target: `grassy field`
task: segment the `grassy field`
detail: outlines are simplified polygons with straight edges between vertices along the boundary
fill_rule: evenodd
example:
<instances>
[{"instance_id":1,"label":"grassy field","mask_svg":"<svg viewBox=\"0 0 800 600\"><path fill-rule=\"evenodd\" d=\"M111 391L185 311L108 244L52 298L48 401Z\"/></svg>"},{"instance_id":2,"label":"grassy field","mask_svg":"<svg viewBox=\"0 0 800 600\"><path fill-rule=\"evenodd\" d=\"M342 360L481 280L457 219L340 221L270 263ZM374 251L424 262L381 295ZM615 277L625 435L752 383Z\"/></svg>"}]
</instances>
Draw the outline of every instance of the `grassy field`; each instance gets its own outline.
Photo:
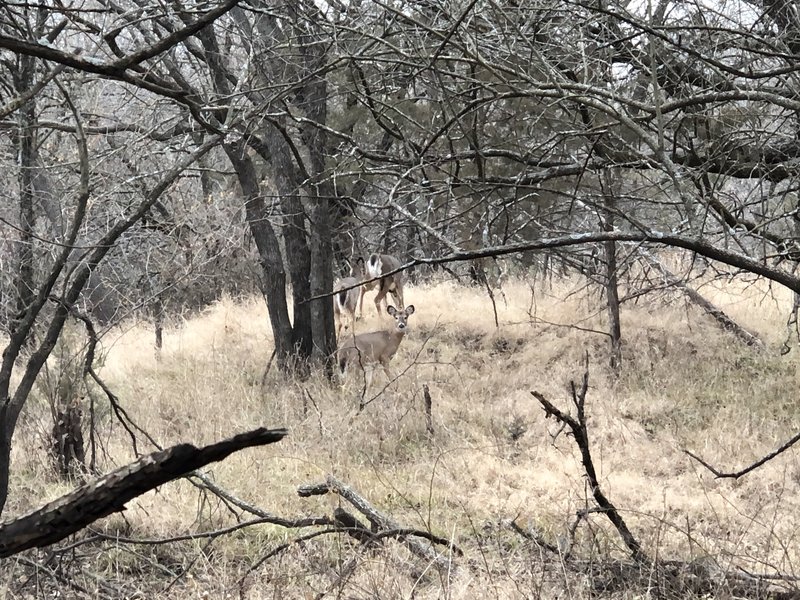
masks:
<instances>
[{"instance_id":1,"label":"grassy field","mask_svg":"<svg viewBox=\"0 0 800 600\"><path fill-rule=\"evenodd\" d=\"M767 342L764 350L749 349L678 298L669 303L645 300L623 306L624 366L619 379L609 371L602 299L569 282L533 289L525 282L507 282L495 299L499 328L486 292L447 283L409 288L405 298L416 306L409 332L392 364L397 378L391 383L380 370L365 398L357 374L333 387L318 375L304 381L285 381L274 368L264 375L272 344L263 300L224 301L166 331L163 350L156 354L150 325L131 323L104 336L101 374L136 422L163 446L179 442L208 443L257 426L288 427L291 436L275 446L245 451L207 470L216 483L237 497L278 516L330 515L338 500L333 495L300 499L296 487L335 475L400 524L450 538L464 553L449 572L427 567L394 541L366 551L345 536L328 535L295 545L251 571L252 566L275 547L306 532L259 524L219 538L150 546L125 543L86 544L72 553L81 584L91 591L99 585L92 572L131 595L139 588L150 598L312 598L323 592L342 598L584 598L592 594L590 579L572 575L507 526L510 519L555 545L563 545L577 510L593 506L574 443L543 411L530 392L536 390L562 409L569 410L568 383L582 378L584 355L589 355L589 436L600 483L650 557L695 560L729 569L799 575L800 454L793 449L740 480L718 480L682 451L691 450L722 469L738 469L774 449L798 431L798 347L781 357L790 295L738 282L705 287L700 291ZM126 512L98 523L97 531L129 538L163 538L228 526L237 521L224 503L181 480L131 502ZM72 489L53 475L44 449L51 423L43 386L26 411L15 447L9 517ZM624 558L627 552L604 515L593 514L578 528L575 553L580 559ZM95 389L98 407L100 458L105 469L133 459L130 440ZM379 318L368 300L359 332L390 326L389 316ZM432 399L434 435L426 433L422 387L428 385ZM0 586L0 596L10 598L17 580L13 576ZM640 590L617 591L607 597L641 597Z\"/></svg>"}]
</instances>

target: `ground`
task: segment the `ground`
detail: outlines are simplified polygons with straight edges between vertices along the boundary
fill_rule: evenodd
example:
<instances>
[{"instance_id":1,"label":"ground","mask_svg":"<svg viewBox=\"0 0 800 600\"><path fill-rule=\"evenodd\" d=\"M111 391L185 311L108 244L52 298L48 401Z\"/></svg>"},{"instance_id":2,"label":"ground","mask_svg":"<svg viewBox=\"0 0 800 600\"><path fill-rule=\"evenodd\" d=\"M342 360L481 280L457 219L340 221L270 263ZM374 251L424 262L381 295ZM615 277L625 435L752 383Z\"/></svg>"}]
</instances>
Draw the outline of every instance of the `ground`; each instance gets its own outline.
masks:
<instances>
[{"instance_id":1,"label":"ground","mask_svg":"<svg viewBox=\"0 0 800 600\"><path fill-rule=\"evenodd\" d=\"M508 527L511 520L551 544L565 549L576 511L593 506L573 439L546 415L530 391L537 391L565 411L570 409L569 382L581 380L588 355L590 384L586 402L591 447L601 485L649 556L775 575L797 575L800 454L792 449L740 480L718 479L684 452L688 449L719 468L737 470L771 451L795 434L800 412L796 398L798 346L781 355L791 297L786 293L739 280L701 287L701 291L766 342L762 350L747 347L679 298L649 298L623 305L623 370L618 378L608 369L608 340L601 298L577 280L549 283L510 280L495 297L499 328L486 291L444 282L407 288L406 301L415 305L409 331L392 363L396 380L390 382L380 370L366 394L357 373L332 386L319 373L306 380L287 381L274 367L264 374L273 347L263 300L225 300L168 328L161 352L154 351L152 326L134 321L105 333L100 371L136 424L164 446L180 442L207 443L259 426L289 428L290 437L275 446L245 451L207 469L208 475L230 494L281 517L329 515L338 504L336 496L297 497L297 486L320 482L332 473L402 525L448 538L464 552L447 572L428 567L395 542L364 551L349 536L325 535L291 547L255 568L257 561L283 543L310 532L258 524L221 537L152 546L91 541L71 551L66 571L92 595L107 584L129 596L139 590L149 598L314 597L324 591L337 598L468 598L589 597L596 580L558 567L558 560ZM159 539L229 526L237 520L221 500L179 480L130 504L126 512L95 524L96 533L127 538ZM70 352L63 351L27 408L15 446L12 488L6 517L23 512L72 489L54 476L44 448L51 427L47 400L59 372L68 372ZM104 470L133 459L129 435L115 420L100 390L92 388L99 430L96 455ZM578 529L574 554L581 561L628 557L620 539L604 515L592 514ZM0 597L11 598L22 588L34 598L36 591L13 575L0 584ZM390 327L391 319L366 309L358 331ZM422 386L432 394L433 435L426 431ZM608 589L608 597L641 597L641 589ZM76 328L69 348L80 348L80 330ZM142 437L139 449L152 449Z\"/></svg>"}]
</instances>

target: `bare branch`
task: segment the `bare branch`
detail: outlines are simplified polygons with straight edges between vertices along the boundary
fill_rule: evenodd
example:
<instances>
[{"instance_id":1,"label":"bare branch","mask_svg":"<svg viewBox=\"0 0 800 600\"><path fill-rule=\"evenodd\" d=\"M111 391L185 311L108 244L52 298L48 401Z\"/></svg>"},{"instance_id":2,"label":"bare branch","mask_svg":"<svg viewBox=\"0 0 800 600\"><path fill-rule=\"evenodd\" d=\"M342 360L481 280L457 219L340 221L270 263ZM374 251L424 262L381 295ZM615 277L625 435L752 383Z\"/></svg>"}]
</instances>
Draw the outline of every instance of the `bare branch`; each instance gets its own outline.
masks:
<instances>
[{"instance_id":1,"label":"bare branch","mask_svg":"<svg viewBox=\"0 0 800 600\"><path fill-rule=\"evenodd\" d=\"M408 548L415 555L441 567L450 567L450 561L429 547L422 545L414 540L406 539L406 535L421 535L432 542L452 548L455 554L461 555L462 553L451 541L434 535L430 533L400 527L394 520L378 511L370 503L354 490L330 474L324 483L308 485L298 488L298 495L305 497L313 495L323 495L330 492L335 493L346 500L367 518L377 531L376 536L383 537L398 537Z\"/></svg>"},{"instance_id":2,"label":"bare branch","mask_svg":"<svg viewBox=\"0 0 800 600\"><path fill-rule=\"evenodd\" d=\"M287 429L271 429L260 428L211 445L198 448L190 444L181 444L162 451L155 452L95 480L25 516L0 524L0 558L7 557L29 548L50 545L85 527L98 519L124 509L127 502L165 483L212 462L220 461L233 453L246 448L275 443L287 435Z\"/></svg>"},{"instance_id":3,"label":"bare branch","mask_svg":"<svg viewBox=\"0 0 800 600\"><path fill-rule=\"evenodd\" d=\"M747 474L763 465L784 452L790 448L800 440L800 433L798 433L778 448L750 465L738 471L732 472L724 472L712 466L695 454L685 449L685 453L705 467L714 474L716 478L730 478L737 479Z\"/></svg>"},{"instance_id":4,"label":"bare branch","mask_svg":"<svg viewBox=\"0 0 800 600\"><path fill-rule=\"evenodd\" d=\"M540 403L544 409L546 418L552 416L559 422L567 425L581 454L581 460L592 495L600 508L616 528L625 544L630 551L633 559L638 562L649 562L649 558L639 543L628 528L624 520L614 505L604 494L599 484L590 450L585 413L585 399L588 388L589 373L587 364L580 389L576 388L575 383L571 382L572 399L578 414L577 419L563 412L556 407L539 392L535 391L530 392Z\"/></svg>"}]
</instances>

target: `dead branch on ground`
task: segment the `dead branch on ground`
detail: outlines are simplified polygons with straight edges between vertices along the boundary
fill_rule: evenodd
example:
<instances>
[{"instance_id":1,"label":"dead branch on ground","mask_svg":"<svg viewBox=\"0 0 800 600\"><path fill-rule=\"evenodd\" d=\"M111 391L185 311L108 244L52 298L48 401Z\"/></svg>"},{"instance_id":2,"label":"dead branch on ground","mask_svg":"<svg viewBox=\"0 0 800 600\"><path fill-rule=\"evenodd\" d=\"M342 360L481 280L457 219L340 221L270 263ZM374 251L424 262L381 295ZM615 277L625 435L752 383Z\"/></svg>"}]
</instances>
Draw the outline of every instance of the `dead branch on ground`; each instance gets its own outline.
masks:
<instances>
[{"instance_id":1,"label":"dead branch on ground","mask_svg":"<svg viewBox=\"0 0 800 600\"><path fill-rule=\"evenodd\" d=\"M530 392L540 403L544 409L546 418L553 416L559 423L567 426L581 454L581 461L593 496L595 501L616 528L624 543L631 553L632 558L637 562L650 562L639 543L628 528L624 520L614 505L605 495L600 487L589 446L585 409L585 400L588 389L589 374L587 353L585 371L580 389L577 389L574 382L570 381L572 400L577 412L577 418L562 412L537 391Z\"/></svg>"},{"instance_id":2,"label":"dead branch on ground","mask_svg":"<svg viewBox=\"0 0 800 600\"><path fill-rule=\"evenodd\" d=\"M438 567L452 569L451 560L445 555L438 552L431 546L423 544L412 538L423 538L434 544L446 546L454 554L460 557L464 553L449 540L435 535L430 532L400 527L394 520L375 509L370 503L353 489L329 474L324 483L301 486L298 490L298 495L304 497L334 493L346 500L362 514L366 517L372 527L371 532L374 540L382 539L388 537L394 537L404 544L411 553ZM364 535L364 530L358 529L359 535Z\"/></svg>"},{"instance_id":3,"label":"dead branch on ground","mask_svg":"<svg viewBox=\"0 0 800 600\"><path fill-rule=\"evenodd\" d=\"M271 430L260 428L211 445L198 448L190 444L181 444L143 457L87 484L29 514L8 522L0 523L0 558L7 557L29 548L50 545L85 527L100 518L124 509L127 502L167 482L210 463L222 460L237 451L247 448L274 443L282 439L288 432L284 429Z\"/></svg>"},{"instance_id":4,"label":"dead branch on ground","mask_svg":"<svg viewBox=\"0 0 800 600\"><path fill-rule=\"evenodd\" d=\"M637 249L639 254L647 263L661 274L665 287L674 287L683 292L687 298L715 320L722 329L729 332L747 345L752 347L763 348L764 343L757 335L749 331L735 321L722 310L700 294L697 290L690 286L681 278L672 273L659 259L640 245Z\"/></svg>"}]
</instances>

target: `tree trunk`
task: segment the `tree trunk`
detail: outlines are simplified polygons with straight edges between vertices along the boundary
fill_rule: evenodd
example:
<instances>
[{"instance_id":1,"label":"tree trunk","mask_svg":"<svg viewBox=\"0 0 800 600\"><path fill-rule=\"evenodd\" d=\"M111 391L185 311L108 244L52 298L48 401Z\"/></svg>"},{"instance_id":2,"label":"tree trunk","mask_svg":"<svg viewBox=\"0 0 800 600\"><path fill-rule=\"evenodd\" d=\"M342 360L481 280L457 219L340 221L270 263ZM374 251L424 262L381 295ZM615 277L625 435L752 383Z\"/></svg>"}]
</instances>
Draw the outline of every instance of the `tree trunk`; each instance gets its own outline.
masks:
<instances>
[{"instance_id":1,"label":"tree trunk","mask_svg":"<svg viewBox=\"0 0 800 600\"><path fill-rule=\"evenodd\" d=\"M19 212L18 232L19 236L16 248L16 272L14 284L15 294L15 308L17 319L21 318L31 305L33 300L35 287L33 230L36 218L34 206L34 170L36 163L36 144L35 137L36 103L32 98L18 110L18 128L14 135L15 151L18 158ZM33 83L34 58L21 55L14 83L18 95L28 92ZM33 341L29 338L28 343Z\"/></svg>"},{"instance_id":2,"label":"tree trunk","mask_svg":"<svg viewBox=\"0 0 800 600\"><path fill-rule=\"evenodd\" d=\"M302 139L308 150L310 160L313 195L308 202L310 218L310 291L312 296L331 293L333 285L333 242L331 213L337 208L333 188L327 178L325 158L328 154L326 132L322 127L326 125L328 93L327 83L323 76L315 75L323 70L326 60L324 49L313 34L306 33L299 36L304 62L303 66L307 81L298 94L298 103L304 106L309 119L320 126L307 126L301 129ZM329 376L333 374L333 355L336 345L332 297L327 297L309 303L311 332L313 340L313 357L323 363ZM298 32L311 31L298 22ZM295 19L301 20L307 17L294 12Z\"/></svg>"},{"instance_id":3,"label":"tree trunk","mask_svg":"<svg viewBox=\"0 0 800 600\"><path fill-rule=\"evenodd\" d=\"M294 350L292 339L292 328L288 312L286 297L286 277L278 239L269 220L270 215L261 192L255 168L242 143L224 145L225 151L236 173L245 198L245 212L247 221L258 251L264 275L262 287L267 303L274 339L277 363L282 370L288 371L291 367Z\"/></svg>"},{"instance_id":4,"label":"tree trunk","mask_svg":"<svg viewBox=\"0 0 800 600\"><path fill-rule=\"evenodd\" d=\"M161 351L163 347L163 329L165 318L165 311L163 302L159 294L154 300L152 307L154 320L155 346L157 358L160 360L161 355Z\"/></svg>"},{"instance_id":5,"label":"tree trunk","mask_svg":"<svg viewBox=\"0 0 800 600\"><path fill-rule=\"evenodd\" d=\"M622 363L621 344L621 329L618 284L616 242L610 240L603 243L606 267L605 284L609 322L610 346L610 367L615 374L619 375ZM606 209L602 222L602 226L605 231L614 231L614 219L615 201L613 196L606 195ZM606 194L610 194L609 189Z\"/></svg>"},{"instance_id":6,"label":"tree trunk","mask_svg":"<svg viewBox=\"0 0 800 600\"><path fill-rule=\"evenodd\" d=\"M294 310L293 325L289 318L286 297L286 278L280 244L269 220L269 212L261 192L259 177L244 141L225 145L225 151L235 170L245 198L246 219L258 249L264 275L263 290L266 297L274 337L277 362L282 371L288 371L297 366L297 358L304 359L311 355L312 347L309 308L304 302L309 296L309 281L310 260L306 240L303 209L299 196L298 178L290 156L290 149L276 123L267 123L264 129L264 144L253 146L273 169L273 179L280 195L283 215L283 235L292 285ZM228 70L213 29L207 28L198 32L217 91L227 95L231 93L230 78L234 77ZM270 16L257 21L271 32L275 30ZM222 124L227 118L226 111L221 109L216 117ZM234 11L240 23L250 28L240 11Z\"/></svg>"},{"instance_id":7,"label":"tree trunk","mask_svg":"<svg viewBox=\"0 0 800 600\"><path fill-rule=\"evenodd\" d=\"M12 448L11 444L16 422L12 423L8 418L8 411L11 404L7 401L3 401L0 407L0 439L0 515L2 515L3 511L8 495L10 475L10 457Z\"/></svg>"},{"instance_id":8,"label":"tree trunk","mask_svg":"<svg viewBox=\"0 0 800 600\"><path fill-rule=\"evenodd\" d=\"M287 183L281 184L276 180L281 197L281 204L284 220L282 232L286 249L287 263L291 279L293 304L292 343L299 359L305 360L311 357L313 350L313 337L311 321L311 308L307 301L311 294L310 280L311 270L311 255L307 240L305 209L298 195L298 189L289 190ZM284 153L280 148L273 152L273 167L276 172L281 171L289 161L287 156L275 157Z\"/></svg>"},{"instance_id":9,"label":"tree trunk","mask_svg":"<svg viewBox=\"0 0 800 600\"><path fill-rule=\"evenodd\" d=\"M331 293L333 285L333 268L329 204L325 199L312 202L311 214L313 226L311 238L311 294L314 296ZM311 325L314 342L314 358L325 365L326 372L329 376L333 374L333 356L336 346L332 299L330 296L310 302Z\"/></svg>"},{"instance_id":10,"label":"tree trunk","mask_svg":"<svg viewBox=\"0 0 800 600\"><path fill-rule=\"evenodd\" d=\"M29 99L18 111L18 128L13 137L19 164L18 180L19 186L19 239L17 243L13 302L15 313L11 320L10 339L3 353L3 367L0 373L0 441L0 514L2 514L7 498L10 470L11 441L16 427L18 410L9 397L10 380L15 361L21 350L34 344L33 331L29 324L35 298L35 284L33 242L33 229L35 221L33 171L36 161L35 128L36 104L34 99ZM14 79L14 86L18 94L22 95L29 91L33 83L35 59L29 56L20 56Z\"/></svg>"}]
</instances>

